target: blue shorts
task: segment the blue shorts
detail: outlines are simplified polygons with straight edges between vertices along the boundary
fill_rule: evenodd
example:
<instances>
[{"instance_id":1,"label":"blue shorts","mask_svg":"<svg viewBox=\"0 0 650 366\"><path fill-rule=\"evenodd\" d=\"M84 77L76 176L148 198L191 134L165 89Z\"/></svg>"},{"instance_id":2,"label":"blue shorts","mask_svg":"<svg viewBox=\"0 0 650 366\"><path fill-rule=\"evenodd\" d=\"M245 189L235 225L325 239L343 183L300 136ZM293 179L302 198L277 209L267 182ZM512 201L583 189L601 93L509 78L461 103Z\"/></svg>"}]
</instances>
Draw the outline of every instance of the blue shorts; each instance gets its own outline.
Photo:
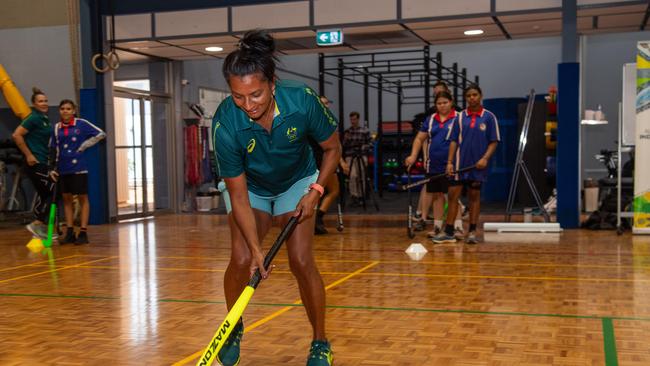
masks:
<instances>
[{"instance_id":1,"label":"blue shorts","mask_svg":"<svg viewBox=\"0 0 650 366\"><path fill-rule=\"evenodd\" d=\"M319 173L317 170L312 176L308 176L297 181L286 191L276 196L260 196L248 190L249 200L252 208L271 214L273 216L277 216L294 211L301 198L309 191L309 186L317 181ZM230 214L232 208L229 195L224 180L218 183L218 188L222 193L226 206L227 213Z\"/></svg>"}]
</instances>

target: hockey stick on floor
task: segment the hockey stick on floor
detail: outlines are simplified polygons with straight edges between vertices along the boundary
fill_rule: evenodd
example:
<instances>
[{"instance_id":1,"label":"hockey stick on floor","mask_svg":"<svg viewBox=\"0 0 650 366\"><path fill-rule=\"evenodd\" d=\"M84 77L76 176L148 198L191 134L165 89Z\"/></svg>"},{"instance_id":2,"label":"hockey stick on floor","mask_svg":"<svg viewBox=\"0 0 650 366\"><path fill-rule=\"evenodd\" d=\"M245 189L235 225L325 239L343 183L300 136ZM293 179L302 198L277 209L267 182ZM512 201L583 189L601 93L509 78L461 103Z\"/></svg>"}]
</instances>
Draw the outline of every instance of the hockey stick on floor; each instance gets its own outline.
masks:
<instances>
[{"instance_id":1,"label":"hockey stick on floor","mask_svg":"<svg viewBox=\"0 0 650 366\"><path fill-rule=\"evenodd\" d=\"M197 366L210 366L215 359L218 353L236 325L239 321L253 294L260 282L261 276L259 268L252 277L247 285L219 327L197 362ZM272 246L264 259L264 266L267 271L270 264L282 245L292 233L298 222L299 216L292 216Z\"/></svg>"}]
</instances>

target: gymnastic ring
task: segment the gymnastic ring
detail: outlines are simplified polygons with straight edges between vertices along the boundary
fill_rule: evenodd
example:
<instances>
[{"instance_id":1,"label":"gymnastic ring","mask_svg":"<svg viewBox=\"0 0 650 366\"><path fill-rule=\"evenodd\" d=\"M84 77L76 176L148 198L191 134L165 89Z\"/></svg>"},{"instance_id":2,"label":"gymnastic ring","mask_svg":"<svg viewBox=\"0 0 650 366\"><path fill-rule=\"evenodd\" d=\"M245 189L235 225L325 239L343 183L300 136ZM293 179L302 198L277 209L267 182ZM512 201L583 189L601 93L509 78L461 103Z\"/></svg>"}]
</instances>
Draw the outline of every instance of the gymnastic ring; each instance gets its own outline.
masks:
<instances>
[{"instance_id":1,"label":"gymnastic ring","mask_svg":"<svg viewBox=\"0 0 650 366\"><path fill-rule=\"evenodd\" d=\"M108 72L110 68L108 56L99 52L92 57L91 61L91 65L94 70L99 73L103 73ZM104 68L99 68L96 63L100 57L104 60L105 66Z\"/></svg>"},{"instance_id":2,"label":"gymnastic ring","mask_svg":"<svg viewBox=\"0 0 650 366\"><path fill-rule=\"evenodd\" d=\"M107 55L108 64L111 69L114 70L118 69L120 66L120 59L118 54L113 50L112 49Z\"/></svg>"}]
</instances>

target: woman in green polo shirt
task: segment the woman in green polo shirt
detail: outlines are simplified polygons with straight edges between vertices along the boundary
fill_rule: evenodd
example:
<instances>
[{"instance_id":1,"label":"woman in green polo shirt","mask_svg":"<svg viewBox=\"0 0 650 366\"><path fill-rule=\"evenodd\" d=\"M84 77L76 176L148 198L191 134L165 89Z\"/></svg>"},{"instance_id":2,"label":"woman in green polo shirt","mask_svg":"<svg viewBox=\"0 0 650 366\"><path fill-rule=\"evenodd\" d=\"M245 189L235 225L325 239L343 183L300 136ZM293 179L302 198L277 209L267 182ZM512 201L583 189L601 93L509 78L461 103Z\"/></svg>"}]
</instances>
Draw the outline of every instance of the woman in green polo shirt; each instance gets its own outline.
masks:
<instances>
[{"instance_id":1,"label":"woman in green polo shirt","mask_svg":"<svg viewBox=\"0 0 650 366\"><path fill-rule=\"evenodd\" d=\"M260 270L263 278L269 277L263 266L264 258L260 244L270 228L275 215L284 226L291 216L300 216L299 224L286 243L290 268L298 283L302 300L313 329L313 340L307 362L307 366L330 366L332 361L332 353L325 334L325 289L312 252L315 208L323 192L323 185L334 172L341 156L341 146L336 131L338 123L313 90L301 83L277 79L275 72L275 41L265 30L248 31L239 43L238 48L226 57L222 70L232 95L222 102L213 119L213 140L219 174L226 184L221 186L229 215L229 223L231 234L231 259L225 274L224 285L228 309L232 306L256 269ZM240 321L218 355L219 362L226 366L236 365L239 361L239 346L243 332L243 323ZM313 138L323 149L323 162L318 168L307 138Z\"/></svg>"},{"instance_id":2,"label":"woman in green polo shirt","mask_svg":"<svg viewBox=\"0 0 650 366\"><path fill-rule=\"evenodd\" d=\"M24 155L26 164L25 171L39 196L38 202L33 211L35 220L26 227L32 234L41 238L47 237L47 226L48 212L47 210L51 203L53 190L55 185L53 177L56 173L51 172L48 159L49 155L49 143L53 128L47 115L48 109L48 98L39 88L33 88L33 94L31 98L32 106L32 112L15 130L12 136L17 146Z\"/></svg>"}]
</instances>

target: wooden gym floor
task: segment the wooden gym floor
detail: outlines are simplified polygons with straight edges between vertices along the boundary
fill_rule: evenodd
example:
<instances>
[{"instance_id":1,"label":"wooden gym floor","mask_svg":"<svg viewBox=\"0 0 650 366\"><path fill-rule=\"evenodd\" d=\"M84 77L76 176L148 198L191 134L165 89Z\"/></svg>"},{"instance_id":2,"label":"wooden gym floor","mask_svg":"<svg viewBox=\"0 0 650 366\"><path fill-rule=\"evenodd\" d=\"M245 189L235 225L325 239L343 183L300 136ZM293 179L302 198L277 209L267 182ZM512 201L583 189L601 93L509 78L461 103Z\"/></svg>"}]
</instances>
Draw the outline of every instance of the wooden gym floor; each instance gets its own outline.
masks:
<instances>
[{"instance_id":1,"label":"wooden gym floor","mask_svg":"<svg viewBox=\"0 0 650 366\"><path fill-rule=\"evenodd\" d=\"M337 365L650 365L650 237L572 230L562 234L488 235L487 242L474 247L461 244L432 245L421 232L413 241L407 238L401 216L348 216L345 231L315 238L316 257L327 288L327 327ZM225 315L222 281L229 254L229 235L224 215L169 215L136 222L90 227L91 246L53 246L52 256L29 253L25 246L29 238L24 228L2 229L0 242L0 365L192 365ZM243 340L241 365L304 365L312 334L283 251L271 278L260 286L245 314L247 330ZM429 251L420 261L413 261L403 252L411 242L422 242ZM267 248L280 229L274 228L265 241Z\"/></svg>"}]
</instances>

